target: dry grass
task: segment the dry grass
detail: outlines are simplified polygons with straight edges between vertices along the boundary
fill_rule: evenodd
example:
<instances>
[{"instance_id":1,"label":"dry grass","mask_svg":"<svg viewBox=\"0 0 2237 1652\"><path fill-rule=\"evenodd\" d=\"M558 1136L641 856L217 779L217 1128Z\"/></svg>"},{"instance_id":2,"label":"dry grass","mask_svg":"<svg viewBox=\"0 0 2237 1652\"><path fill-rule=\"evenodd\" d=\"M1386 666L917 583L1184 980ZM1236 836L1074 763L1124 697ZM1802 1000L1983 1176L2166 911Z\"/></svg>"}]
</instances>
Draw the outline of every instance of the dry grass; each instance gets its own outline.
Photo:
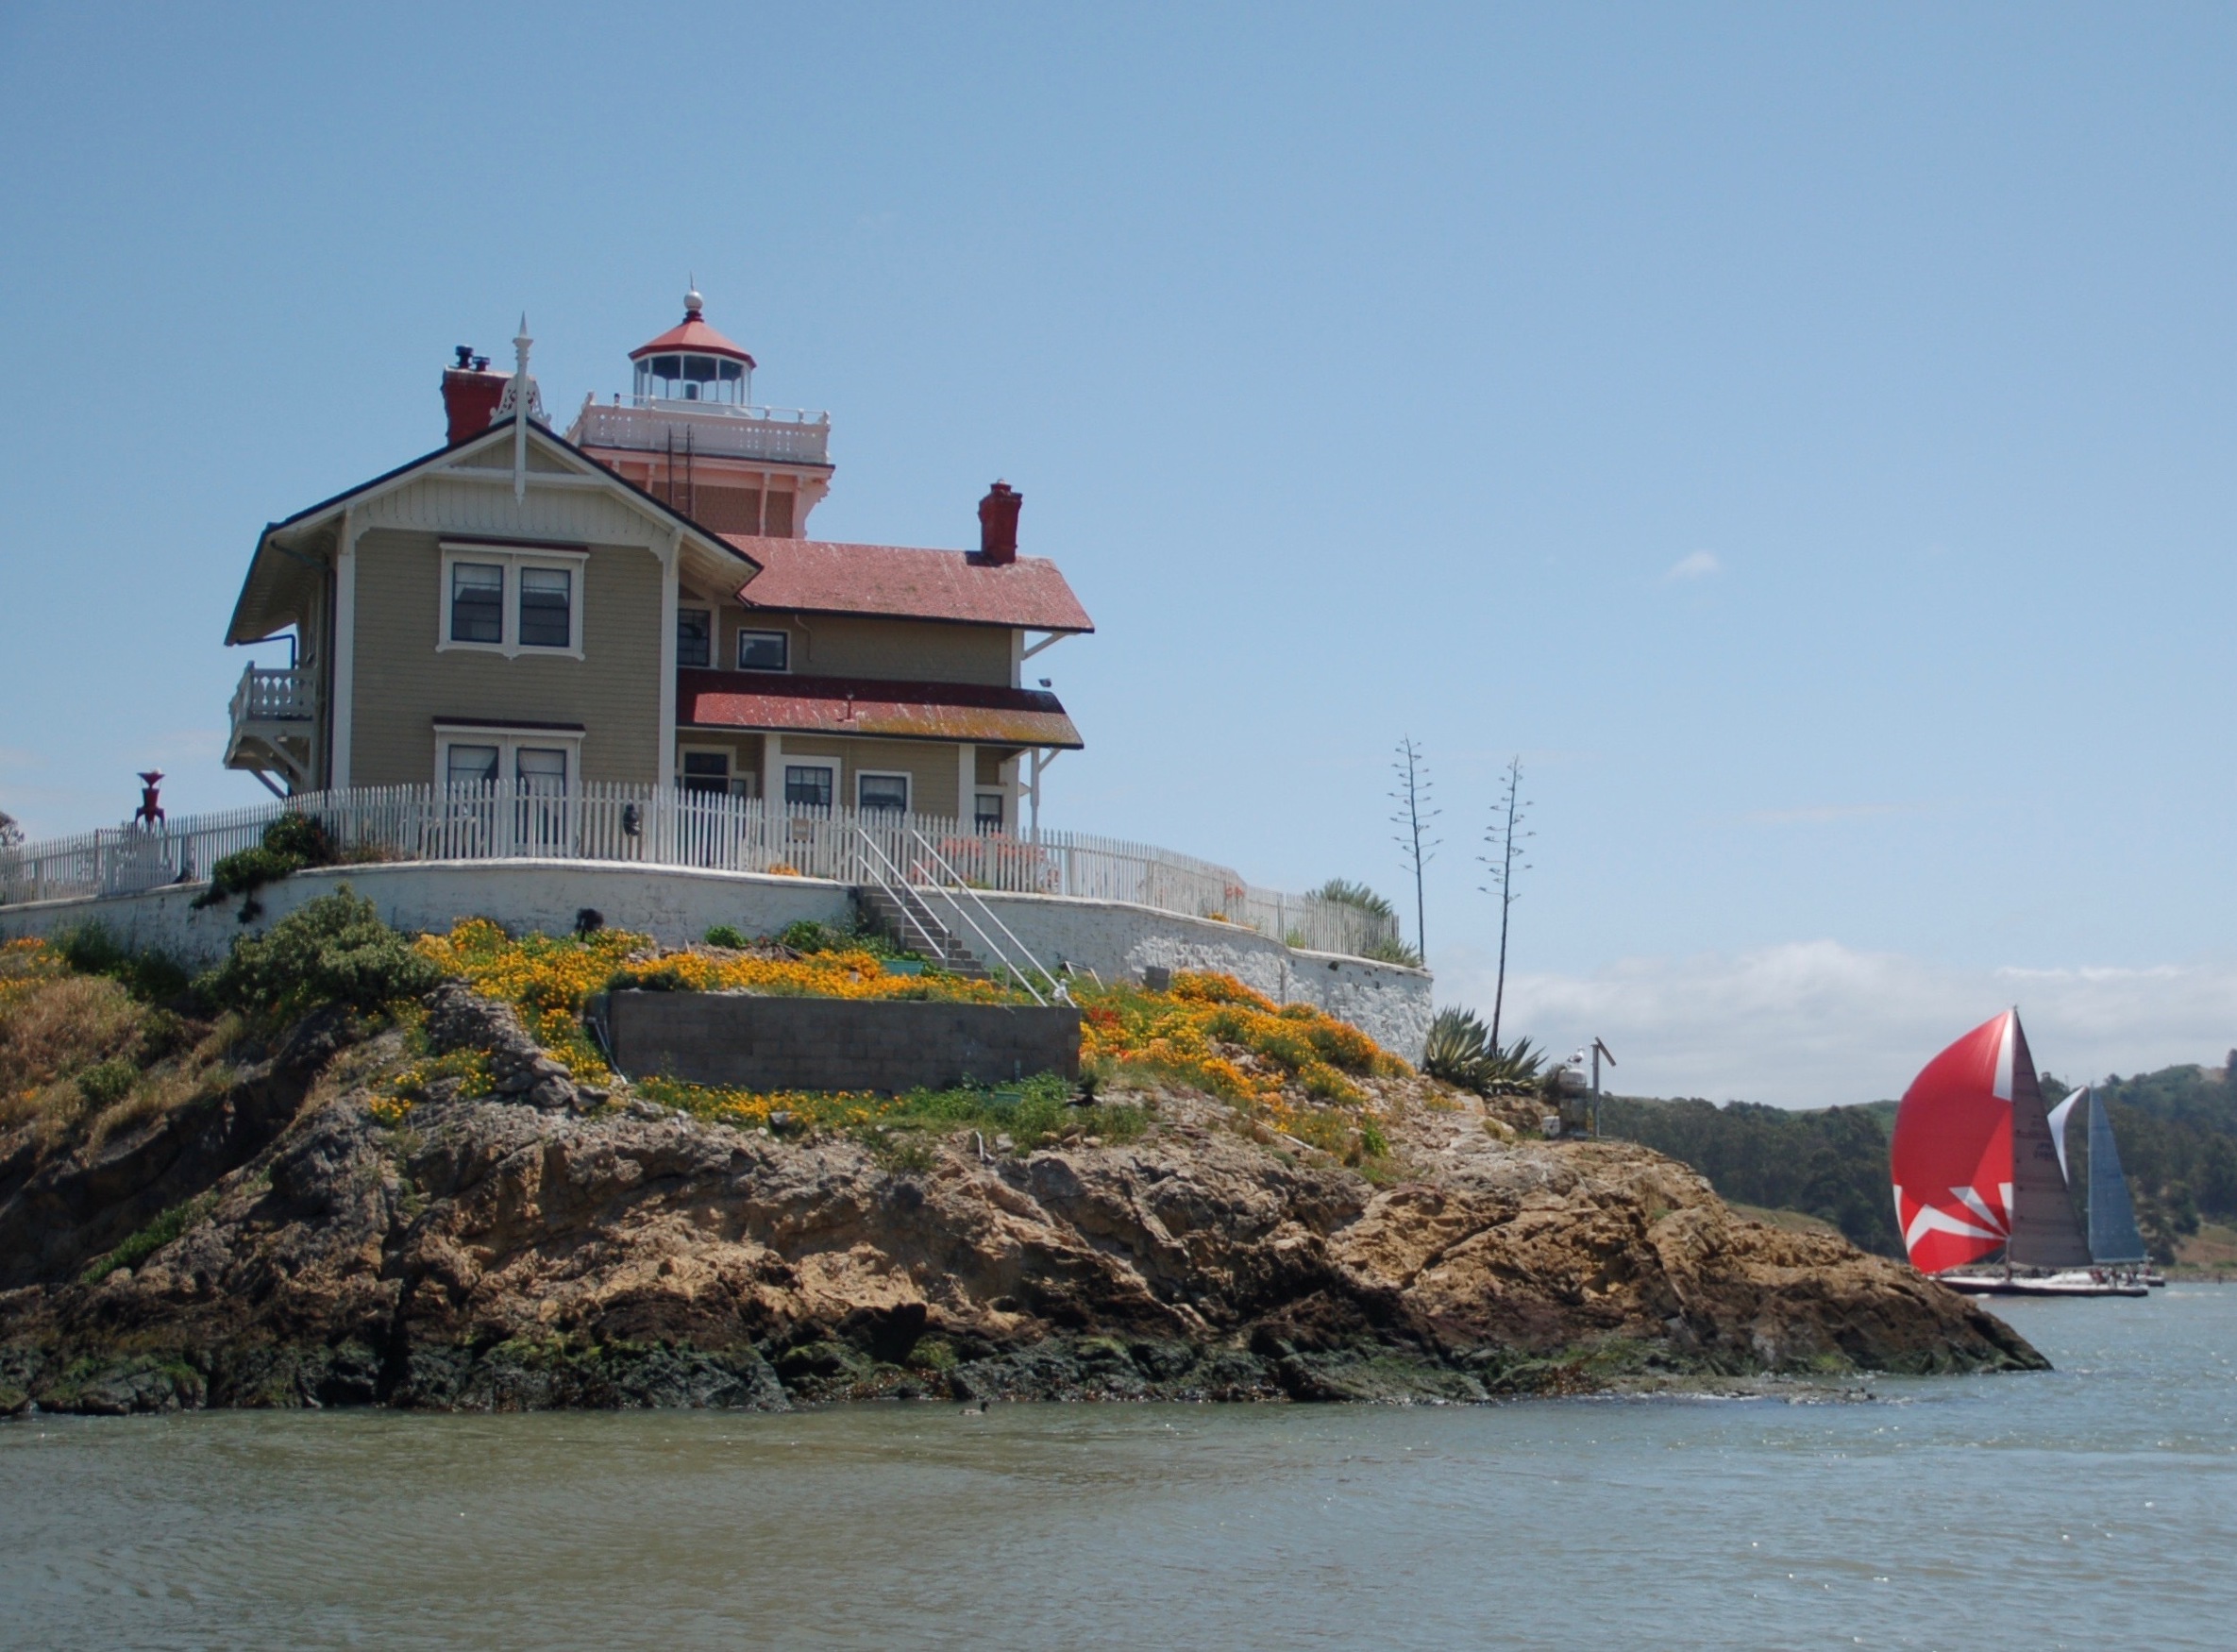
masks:
<instances>
[{"instance_id":1,"label":"dry grass","mask_svg":"<svg viewBox=\"0 0 2237 1652\"><path fill-rule=\"evenodd\" d=\"M0 1130L31 1124L42 1151L49 1154L82 1138L91 1144L169 1113L212 1091L227 1076L221 1058L241 1030L235 1017L205 1030L139 1003L118 983L106 977L66 974L19 981L0 1005Z\"/></svg>"}]
</instances>

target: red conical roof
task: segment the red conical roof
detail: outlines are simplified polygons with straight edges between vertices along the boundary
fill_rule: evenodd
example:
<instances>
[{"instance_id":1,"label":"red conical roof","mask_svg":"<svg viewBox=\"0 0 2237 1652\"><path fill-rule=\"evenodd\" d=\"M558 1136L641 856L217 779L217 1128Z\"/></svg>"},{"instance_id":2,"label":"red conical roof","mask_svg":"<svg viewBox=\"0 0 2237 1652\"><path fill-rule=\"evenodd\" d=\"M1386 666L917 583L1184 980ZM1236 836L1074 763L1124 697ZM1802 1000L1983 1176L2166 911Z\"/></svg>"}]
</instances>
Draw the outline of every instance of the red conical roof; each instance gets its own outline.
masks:
<instances>
[{"instance_id":1,"label":"red conical roof","mask_svg":"<svg viewBox=\"0 0 2237 1652\"><path fill-rule=\"evenodd\" d=\"M703 321L699 295L696 290L686 295L686 312L682 323L629 353L632 362L655 352L688 351L724 357L743 362L749 370L758 364L747 351L714 329Z\"/></svg>"}]
</instances>

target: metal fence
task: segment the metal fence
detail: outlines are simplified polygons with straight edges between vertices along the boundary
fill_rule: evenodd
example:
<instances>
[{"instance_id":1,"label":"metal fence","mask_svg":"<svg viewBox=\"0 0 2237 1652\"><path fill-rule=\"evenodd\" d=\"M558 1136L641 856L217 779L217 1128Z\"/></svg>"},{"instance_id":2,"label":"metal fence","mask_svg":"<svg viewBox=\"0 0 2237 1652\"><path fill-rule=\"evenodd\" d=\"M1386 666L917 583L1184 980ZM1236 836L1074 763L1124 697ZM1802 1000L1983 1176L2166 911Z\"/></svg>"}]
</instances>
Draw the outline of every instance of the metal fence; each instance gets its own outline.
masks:
<instances>
[{"instance_id":1,"label":"metal fence","mask_svg":"<svg viewBox=\"0 0 2237 1652\"><path fill-rule=\"evenodd\" d=\"M271 821L289 812L315 817L345 857L404 861L465 861L530 857L800 875L860 885L872 882L870 846L929 887L956 880L980 890L1112 900L1232 923L1311 950L1360 955L1399 939L1395 920L1352 905L1252 886L1231 868L1144 843L1051 830L1028 839L978 833L950 818L896 812L809 808L763 800L609 784L553 793L511 781L474 786L353 788L179 819L153 829L105 830L0 851L0 905L59 898L126 893L206 878L218 859L258 845ZM924 854L918 837L935 846L936 855Z\"/></svg>"}]
</instances>

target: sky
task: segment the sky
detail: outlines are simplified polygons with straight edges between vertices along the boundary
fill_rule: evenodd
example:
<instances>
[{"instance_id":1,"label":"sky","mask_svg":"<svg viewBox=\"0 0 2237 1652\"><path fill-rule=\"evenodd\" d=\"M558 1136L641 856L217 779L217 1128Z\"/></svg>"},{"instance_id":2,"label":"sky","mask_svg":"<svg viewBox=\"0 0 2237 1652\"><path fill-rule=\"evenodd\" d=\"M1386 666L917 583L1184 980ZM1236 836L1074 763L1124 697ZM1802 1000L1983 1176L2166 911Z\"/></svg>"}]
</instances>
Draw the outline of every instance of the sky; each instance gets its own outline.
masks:
<instances>
[{"instance_id":1,"label":"sky","mask_svg":"<svg viewBox=\"0 0 2237 1652\"><path fill-rule=\"evenodd\" d=\"M760 400L832 411L836 475L817 537L963 548L996 476L1023 491L1022 548L1058 560L1100 628L1039 658L1088 742L1049 772L1048 823L1164 843L1289 889L1342 874L1414 905L1389 822L1392 748L1408 735L1426 751L1438 814L1424 901L1438 1002L1491 1006L1499 914L1478 858L1505 765L1522 760L1530 852L1517 878L1502 1027L1559 1050L1604 1037L1624 1090L1812 1105L1893 1095L1941 1045L2015 1001L2044 1065L2069 1077L2225 1056L2237 1040L2232 491L2237 13L2224 8L1945 7L116 7L10 3L0 13L0 804L38 836L122 820L152 763L174 812L261 798L219 763L227 699L245 659L221 638L259 528L440 444L439 370L457 343L500 357L525 310L548 406L624 388L627 350L672 324L695 278L715 325L754 351Z\"/></svg>"}]
</instances>

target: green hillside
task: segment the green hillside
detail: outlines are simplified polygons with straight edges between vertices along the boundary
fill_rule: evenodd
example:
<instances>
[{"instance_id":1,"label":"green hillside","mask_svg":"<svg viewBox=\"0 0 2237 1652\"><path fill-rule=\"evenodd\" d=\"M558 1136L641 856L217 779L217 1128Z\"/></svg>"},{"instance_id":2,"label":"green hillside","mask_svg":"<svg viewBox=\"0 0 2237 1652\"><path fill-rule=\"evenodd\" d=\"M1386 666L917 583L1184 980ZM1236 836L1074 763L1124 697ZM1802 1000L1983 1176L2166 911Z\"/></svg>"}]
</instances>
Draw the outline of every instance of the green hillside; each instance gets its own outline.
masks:
<instances>
[{"instance_id":1,"label":"green hillside","mask_svg":"<svg viewBox=\"0 0 2237 1652\"><path fill-rule=\"evenodd\" d=\"M1862 1248L1895 1256L1904 1255L1890 1192L1887 1146L1896 1105L1892 1101L1797 1112L1757 1104L1608 1097L1602 1106L1603 1132L1639 1141L1694 1166L1728 1201L1805 1214L1830 1222ZM2224 1068L2172 1067L2125 1079L2114 1077L2102 1087L2143 1233L2156 1259L2172 1264L2204 1225L2237 1226L2237 1051ZM2078 1112L2068 1121L2068 1161L2075 1186L2087 1186L2087 1123ZM2056 1104L2071 1087L2047 1072L2042 1076L2046 1100Z\"/></svg>"}]
</instances>

